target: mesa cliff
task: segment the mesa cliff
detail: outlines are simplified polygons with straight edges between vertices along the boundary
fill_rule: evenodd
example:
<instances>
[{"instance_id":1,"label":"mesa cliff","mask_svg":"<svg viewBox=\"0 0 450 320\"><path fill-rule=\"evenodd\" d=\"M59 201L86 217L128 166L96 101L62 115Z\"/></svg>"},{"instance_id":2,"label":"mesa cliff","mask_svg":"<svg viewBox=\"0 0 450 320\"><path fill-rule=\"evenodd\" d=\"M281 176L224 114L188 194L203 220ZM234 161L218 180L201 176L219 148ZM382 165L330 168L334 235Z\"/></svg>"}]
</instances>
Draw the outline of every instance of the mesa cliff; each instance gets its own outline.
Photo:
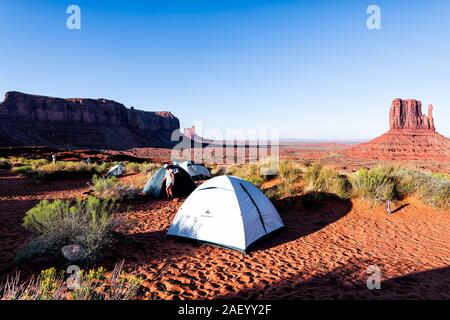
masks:
<instances>
[{"instance_id":1,"label":"mesa cliff","mask_svg":"<svg viewBox=\"0 0 450 320\"><path fill-rule=\"evenodd\" d=\"M390 130L386 133L372 140L347 149L344 153L349 156L357 158L387 160L437 160L450 161L450 140L442 135L436 132L435 121L433 117L433 106L429 104L428 111L428 115L422 114L422 105L421 101L410 99L405 100L399 99L395 99L391 105L389 116Z\"/></svg>"},{"instance_id":2,"label":"mesa cliff","mask_svg":"<svg viewBox=\"0 0 450 320\"><path fill-rule=\"evenodd\" d=\"M401 129L413 129L411 130L421 129L435 131L434 121L433 116L433 106L429 104L428 111L428 116L422 114L422 102L412 99L403 100L401 99L396 99L391 103L390 116L390 130Z\"/></svg>"},{"instance_id":3,"label":"mesa cliff","mask_svg":"<svg viewBox=\"0 0 450 320\"><path fill-rule=\"evenodd\" d=\"M17 92L8 92L0 106L0 146L42 146L73 149L77 148L123 150L138 147L169 147L176 143L171 141L172 132L180 128L179 120L170 112L148 112L126 107L122 104L108 99L88 99L74 98L66 99L34 95Z\"/></svg>"}]
</instances>

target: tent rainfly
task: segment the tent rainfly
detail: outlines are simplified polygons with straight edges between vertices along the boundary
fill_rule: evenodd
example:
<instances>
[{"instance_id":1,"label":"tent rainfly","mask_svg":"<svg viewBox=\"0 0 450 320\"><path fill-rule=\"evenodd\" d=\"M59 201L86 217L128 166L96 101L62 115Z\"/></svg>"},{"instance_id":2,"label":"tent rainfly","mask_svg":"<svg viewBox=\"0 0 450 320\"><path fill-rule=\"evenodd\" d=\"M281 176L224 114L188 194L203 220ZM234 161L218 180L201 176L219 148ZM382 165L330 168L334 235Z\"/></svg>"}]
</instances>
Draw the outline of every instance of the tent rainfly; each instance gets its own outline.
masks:
<instances>
[{"instance_id":1,"label":"tent rainfly","mask_svg":"<svg viewBox=\"0 0 450 320\"><path fill-rule=\"evenodd\" d=\"M106 177L116 177L121 175L125 173L126 171L125 165L119 164L115 166L114 166L107 172Z\"/></svg>"},{"instance_id":2,"label":"tent rainfly","mask_svg":"<svg viewBox=\"0 0 450 320\"><path fill-rule=\"evenodd\" d=\"M250 246L258 240L283 227L284 225L277 211L273 205L257 187L245 180L231 176L220 176L209 180L198 187L184 202L174 218L166 235L194 239L240 251L247 252Z\"/></svg>"},{"instance_id":3,"label":"tent rainfly","mask_svg":"<svg viewBox=\"0 0 450 320\"><path fill-rule=\"evenodd\" d=\"M211 173L208 168L204 165L203 164L195 163L192 161L185 161L180 164L180 165L191 177L194 180L201 180L208 179L212 177Z\"/></svg>"}]
</instances>

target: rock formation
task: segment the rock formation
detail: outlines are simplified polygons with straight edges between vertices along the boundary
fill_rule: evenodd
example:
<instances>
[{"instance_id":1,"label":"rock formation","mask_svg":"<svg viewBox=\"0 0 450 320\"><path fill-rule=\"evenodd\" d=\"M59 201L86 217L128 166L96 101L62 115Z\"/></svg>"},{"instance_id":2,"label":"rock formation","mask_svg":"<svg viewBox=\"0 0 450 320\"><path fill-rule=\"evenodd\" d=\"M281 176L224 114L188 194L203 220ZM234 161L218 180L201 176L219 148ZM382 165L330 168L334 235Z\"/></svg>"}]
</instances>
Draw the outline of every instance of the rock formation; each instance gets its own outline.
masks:
<instances>
[{"instance_id":1,"label":"rock formation","mask_svg":"<svg viewBox=\"0 0 450 320\"><path fill-rule=\"evenodd\" d=\"M124 105L114 101L103 99L65 99L33 95L16 92L8 92L0 106L0 146L42 146L70 148L115 149L119 150L137 147L165 147L175 144L170 140L173 130L179 130L179 120L169 112L149 112L137 110L132 107L128 109Z\"/></svg>"},{"instance_id":2,"label":"rock formation","mask_svg":"<svg viewBox=\"0 0 450 320\"><path fill-rule=\"evenodd\" d=\"M405 100L399 99L395 99L392 103L390 111L390 130L401 129L422 129L435 131L433 115L432 114L433 108L431 104L429 107L428 112L428 116L422 114L422 102L412 99Z\"/></svg>"},{"instance_id":3,"label":"rock formation","mask_svg":"<svg viewBox=\"0 0 450 320\"><path fill-rule=\"evenodd\" d=\"M368 142L357 145L348 149L344 153L352 157L368 159L393 160L437 160L450 161L450 140L436 132L435 124L433 116L433 106L429 104L428 111L428 115L422 115L422 102L411 99L406 100L396 99L391 103L390 114L390 130L386 133Z\"/></svg>"}]
</instances>

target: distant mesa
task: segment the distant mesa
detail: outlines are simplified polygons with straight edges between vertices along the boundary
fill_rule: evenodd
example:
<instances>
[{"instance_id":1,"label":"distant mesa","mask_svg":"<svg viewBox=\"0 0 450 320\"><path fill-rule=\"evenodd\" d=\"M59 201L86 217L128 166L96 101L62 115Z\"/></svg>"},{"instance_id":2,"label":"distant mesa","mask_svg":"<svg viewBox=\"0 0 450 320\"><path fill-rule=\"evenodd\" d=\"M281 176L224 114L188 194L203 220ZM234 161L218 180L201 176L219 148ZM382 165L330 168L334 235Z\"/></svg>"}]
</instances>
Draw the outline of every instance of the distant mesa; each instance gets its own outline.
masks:
<instances>
[{"instance_id":1,"label":"distant mesa","mask_svg":"<svg viewBox=\"0 0 450 320\"><path fill-rule=\"evenodd\" d=\"M65 99L34 95L17 92L8 92L0 106L0 146L42 146L71 149L78 148L112 150L124 150L137 147L169 147L177 143L171 141L172 132L180 128L179 120L170 112L150 112L127 108L122 104L108 99L85 99L75 98Z\"/></svg>"},{"instance_id":2,"label":"distant mesa","mask_svg":"<svg viewBox=\"0 0 450 320\"><path fill-rule=\"evenodd\" d=\"M436 132L435 121L433 117L433 106L429 105L427 115L422 114L422 105L421 101L410 99L404 100L400 99L396 99L391 103L390 114L390 130L386 133L368 142L357 145L348 149L343 152L352 157L366 159L395 160L437 160L450 161L450 140Z\"/></svg>"},{"instance_id":3,"label":"distant mesa","mask_svg":"<svg viewBox=\"0 0 450 320\"><path fill-rule=\"evenodd\" d=\"M184 136L190 139L190 140L202 143L211 143L214 141L207 139L206 139L198 135L196 131L196 127L193 125L192 127L188 128L184 128L183 131Z\"/></svg>"}]
</instances>

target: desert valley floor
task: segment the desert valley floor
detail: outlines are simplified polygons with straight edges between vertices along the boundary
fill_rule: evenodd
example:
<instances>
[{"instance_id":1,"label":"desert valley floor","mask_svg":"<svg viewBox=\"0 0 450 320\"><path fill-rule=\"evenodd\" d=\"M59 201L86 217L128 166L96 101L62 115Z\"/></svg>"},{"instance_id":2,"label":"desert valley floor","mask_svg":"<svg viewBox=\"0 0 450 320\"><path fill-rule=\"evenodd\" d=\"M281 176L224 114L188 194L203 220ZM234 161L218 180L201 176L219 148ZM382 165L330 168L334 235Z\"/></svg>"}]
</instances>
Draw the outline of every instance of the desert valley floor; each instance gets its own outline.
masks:
<instances>
[{"instance_id":1,"label":"desert valley floor","mask_svg":"<svg viewBox=\"0 0 450 320\"><path fill-rule=\"evenodd\" d=\"M300 200L294 198L275 203L287 227L257 245L255 249L247 255L225 249L177 239L166 238L165 233L174 215L184 199L171 201L150 199L126 205L121 210L120 239L104 259L97 264L110 269L118 261L124 259L127 271L142 275L146 278L140 299L211 299L215 298L306 299L410 299L427 298L450 299L450 216L447 212L431 209L415 199L406 199L395 206L399 209L391 216L386 215L383 207L372 208L358 200L345 201L329 200L314 208L305 208ZM25 212L42 199L71 199L84 196L88 190L87 179L52 181L31 185L30 179L0 169L0 283L9 275L13 275L18 268L13 259L17 250L31 236L21 226ZM371 264L381 267L381 290L368 290L366 285L367 269ZM19 266L22 276L26 278L46 267L45 261L39 261L34 265ZM137 179L133 174L121 178L127 180Z\"/></svg>"}]
</instances>

